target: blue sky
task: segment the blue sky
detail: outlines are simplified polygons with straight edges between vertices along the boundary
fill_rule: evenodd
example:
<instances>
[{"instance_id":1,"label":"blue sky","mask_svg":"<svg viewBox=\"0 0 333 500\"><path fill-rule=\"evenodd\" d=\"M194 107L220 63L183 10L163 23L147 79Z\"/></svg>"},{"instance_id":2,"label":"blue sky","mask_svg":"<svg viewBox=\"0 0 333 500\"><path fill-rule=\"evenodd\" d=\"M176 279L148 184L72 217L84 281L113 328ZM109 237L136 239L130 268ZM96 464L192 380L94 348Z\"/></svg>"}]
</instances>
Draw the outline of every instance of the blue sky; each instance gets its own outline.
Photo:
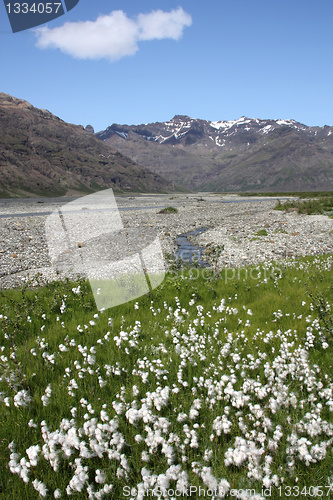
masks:
<instances>
[{"instance_id":1,"label":"blue sky","mask_svg":"<svg viewBox=\"0 0 333 500\"><path fill-rule=\"evenodd\" d=\"M28 100L36 107L47 109L69 123L94 125L95 131L102 130L113 123L135 124L169 120L177 113L210 120L230 120L245 116L259 118L291 118L309 125L333 125L333 0L167 0L110 0L80 0L79 4L70 12L46 25L43 30L30 30L12 34L3 1L0 5L0 91Z\"/></svg>"}]
</instances>

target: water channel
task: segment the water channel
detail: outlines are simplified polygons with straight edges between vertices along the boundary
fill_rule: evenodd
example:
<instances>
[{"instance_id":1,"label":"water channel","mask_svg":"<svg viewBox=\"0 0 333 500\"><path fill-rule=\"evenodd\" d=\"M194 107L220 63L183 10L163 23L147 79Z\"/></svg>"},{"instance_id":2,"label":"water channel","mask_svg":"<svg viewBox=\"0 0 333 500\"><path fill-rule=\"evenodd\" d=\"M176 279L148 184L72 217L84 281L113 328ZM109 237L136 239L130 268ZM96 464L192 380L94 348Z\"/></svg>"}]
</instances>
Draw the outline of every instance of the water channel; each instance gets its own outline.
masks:
<instances>
[{"instance_id":1,"label":"water channel","mask_svg":"<svg viewBox=\"0 0 333 500\"><path fill-rule=\"evenodd\" d=\"M193 243L190 238L197 235L202 233L208 230L210 228L204 227L179 235L174 241L178 248L174 255L177 261L181 261L190 264L196 263L200 267L209 267L209 265L203 258L205 249Z\"/></svg>"}]
</instances>

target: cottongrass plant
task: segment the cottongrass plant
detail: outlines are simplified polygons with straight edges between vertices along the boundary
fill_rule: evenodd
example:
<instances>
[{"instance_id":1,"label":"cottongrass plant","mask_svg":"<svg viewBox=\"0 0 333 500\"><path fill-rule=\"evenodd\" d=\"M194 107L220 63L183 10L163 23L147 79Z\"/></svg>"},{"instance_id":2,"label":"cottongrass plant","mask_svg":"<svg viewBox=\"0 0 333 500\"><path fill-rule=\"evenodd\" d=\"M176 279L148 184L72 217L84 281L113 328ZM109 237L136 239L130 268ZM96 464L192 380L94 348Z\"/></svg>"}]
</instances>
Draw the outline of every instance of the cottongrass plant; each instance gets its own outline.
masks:
<instances>
[{"instance_id":1,"label":"cottongrass plant","mask_svg":"<svg viewBox=\"0 0 333 500\"><path fill-rule=\"evenodd\" d=\"M332 308L332 256L286 262L279 273L267 274L268 266L258 267L255 280L236 280L226 283L220 278L190 280L187 274L169 276L158 290L131 303L106 311L94 311L87 283L58 283L37 291L2 292L0 323L2 331L1 346L0 411L3 424L0 432L1 498L65 498L69 496L92 499L197 498L226 498L255 499L292 497L296 491L304 498L333 495L332 449L333 433L332 334L317 314L316 293L327 294L327 312Z\"/></svg>"}]
</instances>

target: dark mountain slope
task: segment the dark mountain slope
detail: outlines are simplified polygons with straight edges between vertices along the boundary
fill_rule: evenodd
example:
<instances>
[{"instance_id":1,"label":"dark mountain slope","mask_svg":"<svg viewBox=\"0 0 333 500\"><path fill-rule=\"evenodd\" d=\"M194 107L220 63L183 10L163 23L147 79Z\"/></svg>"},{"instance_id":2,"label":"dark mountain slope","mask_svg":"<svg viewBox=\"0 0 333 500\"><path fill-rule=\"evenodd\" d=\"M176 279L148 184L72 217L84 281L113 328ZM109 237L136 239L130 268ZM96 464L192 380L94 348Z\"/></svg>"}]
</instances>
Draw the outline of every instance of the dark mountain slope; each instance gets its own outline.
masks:
<instances>
[{"instance_id":1,"label":"dark mountain slope","mask_svg":"<svg viewBox=\"0 0 333 500\"><path fill-rule=\"evenodd\" d=\"M132 126L115 124L95 135L119 151L128 155L139 164L153 171L161 174L171 181L181 183L187 188L197 190L236 191L252 191L329 190L333 190L333 127L309 127L293 120L262 120L243 117L238 120L213 122L177 115L168 122Z\"/></svg>"},{"instance_id":2,"label":"dark mountain slope","mask_svg":"<svg viewBox=\"0 0 333 500\"><path fill-rule=\"evenodd\" d=\"M37 109L27 102L0 92L0 196L61 195L68 193L82 194L111 187L117 192L137 191L142 192L163 192L173 190L172 184L158 175L137 165L130 159L97 139L93 134L82 127L66 123L46 110Z\"/></svg>"}]
</instances>

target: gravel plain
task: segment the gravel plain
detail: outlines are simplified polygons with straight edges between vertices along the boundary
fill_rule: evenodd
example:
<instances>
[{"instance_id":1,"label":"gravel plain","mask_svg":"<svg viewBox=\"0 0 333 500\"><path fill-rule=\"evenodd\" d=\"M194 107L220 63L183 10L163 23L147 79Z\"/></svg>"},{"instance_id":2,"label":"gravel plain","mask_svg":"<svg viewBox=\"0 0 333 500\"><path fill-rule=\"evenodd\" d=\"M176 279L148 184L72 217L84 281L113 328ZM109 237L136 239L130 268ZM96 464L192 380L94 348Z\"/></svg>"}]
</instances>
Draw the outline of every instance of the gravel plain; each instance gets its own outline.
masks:
<instances>
[{"instance_id":1,"label":"gravel plain","mask_svg":"<svg viewBox=\"0 0 333 500\"><path fill-rule=\"evenodd\" d=\"M158 235L164 254L172 254L176 251L175 240L178 235L204 227L209 229L193 238L193 242L205 247L208 253L216 246L221 246L221 253L217 263L218 267L239 267L291 257L333 253L333 219L322 215L311 215L299 214L295 211L283 212L274 210L276 199L271 199L202 193L186 195L155 195L121 196L116 199L124 229L137 228L139 234L148 230ZM42 282L56 278L57 274L51 265L45 229L45 222L49 214L74 198L58 198L0 199L0 288L18 287L27 281L38 276ZM163 207L172 206L178 209L178 213L164 214L158 213Z\"/></svg>"}]
</instances>

